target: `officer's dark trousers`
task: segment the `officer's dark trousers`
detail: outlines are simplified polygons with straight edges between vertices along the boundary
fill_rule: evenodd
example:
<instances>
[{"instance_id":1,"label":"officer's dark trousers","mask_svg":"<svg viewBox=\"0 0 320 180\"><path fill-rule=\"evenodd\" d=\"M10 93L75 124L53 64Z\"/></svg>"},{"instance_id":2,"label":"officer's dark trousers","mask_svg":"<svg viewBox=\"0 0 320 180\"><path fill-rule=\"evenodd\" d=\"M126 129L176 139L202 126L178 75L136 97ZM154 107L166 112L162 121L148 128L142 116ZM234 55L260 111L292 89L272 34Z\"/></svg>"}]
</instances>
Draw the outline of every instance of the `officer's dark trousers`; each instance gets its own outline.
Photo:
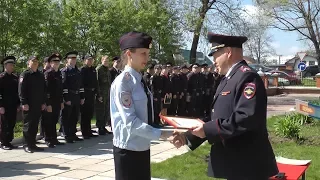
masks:
<instances>
[{"instance_id":1,"label":"officer's dark trousers","mask_svg":"<svg viewBox=\"0 0 320 180\"><path fill-rule=\"evenodd\" d=\"M44 131L45 141L50 142L56 141L57 140L56 125L58 122L60 114L61 104L58 100L58 102L53 102L52 105L52 112L43 111L42 120L44 124Z\"/></svg>"},{"instance_id":2,"label":"officer's dark trousers","mask_svg":"<svg viewBox=\"0 0 320 180\"><path fill-rule=\"evenodd\" d=\"M23 131L23 135L25 142L25 143L27 146L31 146L36 144L36 136L38 131L39 121L42 113L41 108L41 104L37 104L39 105L29 105L29 110L27 111L23 111L24 119Z\"/></svg>"},{"instance_id":3,"label":"officer's dark trousers","mask_svg":"<svg viewBox=\"0 0 320 180\"><path fill-rule=\"evenodd\" d=\"M115 172L116 180L150 180L151 178L150 161L150 150L144 151L132 151L124 149L121 149L114 146L113 149L114 158Z\"/></svg>"},{"instance_id":4,"label":"officer's dark trousers","mask_svg":"<svg viewBox=\"0 0 320 180\"><path fill-rule=\"evenodd\" d=\"M96 125L98 128L99 129L104 129L107 124L111 126L110 117L109 100L109 98L105 98L105 96L102 101L101 103L97 98L96 101L95 107L96 117Z\"/></svg>"},{"instance_id":5,"label":"officer's dark trousers","mask_svg":"<svg viewBox=\"0 0 320 180\"><path fill-rule=\"evenodd\" d=\"M161 111L161 96L160 98L158 97L157 96L157 101L153 100L154 114L154 124L159 125L160 123L160 119L159 115Z\"/></svg>"},{"instance_id":6,"label":"officer's dark trousers","mask_svg":"<svg viewBox=\"0 0 320 180\"><path fill-rule=\"evenodd\" d=\"M81 131L83 136L89 136L92 134L91 129L91 120L93 117L94 111L94 107L95 93L92 91L87 91L83 94L85 94L85 102L83 105L82 104L80 109L81 111Z\"/></svg>"},{"instance_id":7,"label":"officer's dark trousers","mask_svg":"<svg viewBox=\"0 0 320 180\"><path fill-rule=\"evenodd\" d=\"M4 145L8 144L13 140L14 136L14 128L16 123L17 109L17 105L13 104L14 105L4 105L5 110L5 114L3 115L3 119L1 119L1 126L0 124L1 130L0 129L1 134L1 143Z\"/></svg>"},{"instance_id":8,"label":"officer's dark trousers","mask_svg":"<svg viewBox=\"0 0 320 180\"><path fill-rule=\"evenodd\" d=\"M170 107L168 110L168 115L176 115L177 113L178 106L179 102L180 96L179 94L174 94L172 95L172 99ZM174 99L174 95L177 97L175 98Z\"/></svg>"},{"instance_id":9,"label":"officer's dark trousers","mask_svg":"<svg viewBox=\"0 0 320 180\"><path fill-rule=\"evenodd\" d=\"M76 127L78 120L80 109L80 95L78 94L69 93L69 96L71 101L71 105L66 105L66 103L62 112L62 119L61 119L63 127L63 131L65 135L65 139L69 139L75 137L76 135Z\"/></svg>"}]
</instances>

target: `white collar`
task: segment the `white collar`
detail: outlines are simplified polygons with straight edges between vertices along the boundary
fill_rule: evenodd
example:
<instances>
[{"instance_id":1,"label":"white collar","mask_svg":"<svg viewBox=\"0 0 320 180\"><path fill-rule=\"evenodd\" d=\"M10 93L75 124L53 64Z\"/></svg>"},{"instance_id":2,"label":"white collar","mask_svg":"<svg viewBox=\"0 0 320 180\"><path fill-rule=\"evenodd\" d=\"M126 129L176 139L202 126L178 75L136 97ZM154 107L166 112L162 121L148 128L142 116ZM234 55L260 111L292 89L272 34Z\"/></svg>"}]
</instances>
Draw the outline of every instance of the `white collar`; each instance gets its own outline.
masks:
<instances>
[{"instance_id":1,"label":"white collar","mask_svg":"<svg viewBox=\"0 0 320 180\"><path fill-rule=\"evenodd\" d=\"M226 74L225 77L230 78L227 76L229 76L231 72L237 64L238 64L242 61L240 61L236 63L231 66L231 67Z\"/></svg>"}]
</instances>

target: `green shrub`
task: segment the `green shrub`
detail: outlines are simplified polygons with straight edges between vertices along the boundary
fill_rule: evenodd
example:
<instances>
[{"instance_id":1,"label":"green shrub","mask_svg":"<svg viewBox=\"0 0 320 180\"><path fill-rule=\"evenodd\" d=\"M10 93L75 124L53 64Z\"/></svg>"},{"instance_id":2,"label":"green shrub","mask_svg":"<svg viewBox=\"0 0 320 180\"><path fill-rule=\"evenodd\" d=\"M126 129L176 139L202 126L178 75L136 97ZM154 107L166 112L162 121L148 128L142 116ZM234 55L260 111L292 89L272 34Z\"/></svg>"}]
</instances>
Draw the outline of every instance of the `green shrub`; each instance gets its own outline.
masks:
<instances>
[{"instance_id":1,"label":"green shrub","mask_svg":"<svg viewBox=\"0 0 320 180\"><path fill-rule=\"evenodd\" d=\"M308 124L312 123L313 122L313 118L299 113L294 113L290 115L289 115L292 120L293 121L294 121L301 125Z\"/></svg>"},{"instance_id":2,"label":"green shrub","mask_svg":"<svg viewBox=\"0 0 320 180\"><path fill-rule=\"evenodd\" d=\"M320 99L318 100L312 100L308 102L315 105L320 105Z\"/></svg>"},{"instance_id":3,"label":"green shrub","mask_svg":"<svg viewBox=\"0 0 320 180\"><path fill-rule=\"evenodd\" d=\"M293 115L287 115L283 117L279 119L280 120L276 122L274 126L275 126L275 131L277 135L287 137L285 138L295 139L299 139L300 137L300 123L294 118L297 116Z\"/></svg>"}]
</instances>

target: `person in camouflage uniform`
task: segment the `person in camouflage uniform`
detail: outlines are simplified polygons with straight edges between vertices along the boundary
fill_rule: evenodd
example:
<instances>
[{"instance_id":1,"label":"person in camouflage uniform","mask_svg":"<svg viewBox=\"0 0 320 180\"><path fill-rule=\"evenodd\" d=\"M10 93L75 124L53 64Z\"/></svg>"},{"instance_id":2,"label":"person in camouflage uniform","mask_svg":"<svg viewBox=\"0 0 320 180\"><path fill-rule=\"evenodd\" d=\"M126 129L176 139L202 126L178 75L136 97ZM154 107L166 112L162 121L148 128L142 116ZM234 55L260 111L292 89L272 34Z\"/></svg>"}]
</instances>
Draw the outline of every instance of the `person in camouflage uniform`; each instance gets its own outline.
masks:
<instances>
[{"instance_id":1,"label":"person in camouflage uniform","mask_svg":"<svg viewBox=\"0 0 320 180\"><path fill-rule=\"evenodd\" d=\"M111 83L111 75L108 66L108 56L103 56L101 60L101 65L99 65L96 69L97 73L98 85L98 94L96 100L96 125L99 130L99 135L104 135L112 133L110 132L105 128L106 124L111 126L110 112L109 103L109 98Z\"/></svg>"}]
</instances>

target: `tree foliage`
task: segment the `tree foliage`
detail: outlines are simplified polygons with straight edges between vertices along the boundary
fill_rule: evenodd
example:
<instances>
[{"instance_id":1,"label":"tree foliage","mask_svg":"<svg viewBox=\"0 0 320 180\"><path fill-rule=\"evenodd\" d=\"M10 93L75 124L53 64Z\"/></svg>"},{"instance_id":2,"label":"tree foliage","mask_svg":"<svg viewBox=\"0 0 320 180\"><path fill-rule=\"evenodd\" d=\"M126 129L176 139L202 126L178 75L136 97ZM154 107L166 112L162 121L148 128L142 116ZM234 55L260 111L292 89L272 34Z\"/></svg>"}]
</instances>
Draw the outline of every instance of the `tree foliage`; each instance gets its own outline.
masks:
<instances>
[{"instance_id":1,"label":"tree foliage","mask_svg":"<svg viewBox=\"0 0 320 180\"><path fill-rule=\"evenodd\" d=\"M318 0L257 0L257 4L269 11L268 15L274 19L276 23L272 26L275 28L286 31L298 32L303 38L303 40L306 40L312 43L315 51L317 55L318 63L320 66L320 46L319 48L320 40L320 1Z\"/></svg>"},{"instance_id":2,"label":"tree foliage","mask_svg":"<svg viewBox=\"0 0 320 180\"><path fill-rule=\"evenodd\" d=\"M171 8L166 7L170 4L170 0L0 0L0 56L15 55L22 63L28 56L36 54L42 57L47 56L54 52L59 52L62 54L72 50L80 51L80 55L90 54L97 57L106 54L112 56L119 55L120 51L118 43L120 36L127 32L134 30L146 32L153 37L153 48L151 51L151 58L163 61L172 60L172 54L178 50L181 44L182 29L178 28L178 19L177 12Z\"/></svg>"}]
</instances>

